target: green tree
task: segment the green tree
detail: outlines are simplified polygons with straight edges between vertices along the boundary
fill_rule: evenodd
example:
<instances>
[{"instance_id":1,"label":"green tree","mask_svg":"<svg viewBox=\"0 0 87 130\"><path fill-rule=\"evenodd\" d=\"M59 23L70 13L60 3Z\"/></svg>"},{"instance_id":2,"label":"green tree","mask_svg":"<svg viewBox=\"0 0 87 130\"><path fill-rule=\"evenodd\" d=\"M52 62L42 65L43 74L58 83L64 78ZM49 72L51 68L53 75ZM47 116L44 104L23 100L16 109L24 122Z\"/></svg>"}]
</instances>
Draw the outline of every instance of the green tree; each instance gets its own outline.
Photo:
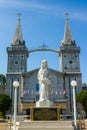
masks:
<instances>
[{"instance_id":1,"label":"green tree","mask_svg":"<svg viewBox=\"0 0 87 130\"><path fill-rule=\"evenodd\" d=\"M11 105L11 100L9 96L5 94L0 94L0 113L1 111L3 115L5 118L5 114L8 109L9 111L9 109Z\"/></svg>"},{"instance_id":2,"label":"green tree","mask_svg":"<svg viewBox=\"0 0 87 130\"><path fill-rule=\"evenodd\" d=\"M1 84L5 84L6 83L6 79L4 75L2 74L0 74L0 82Z\"/></svg>"},{"instance_id":3,"label":"green tree","mask_svg":"<svg viewBox=\"0 0 87 130\"><path fill-rule=\"evenodd\" d=\"M87 115L87 90L81 90L83 91L79 91L81 92L77 94L76 98L77 102L81 104L83 108Z\"/></svg>"}]
</instances>

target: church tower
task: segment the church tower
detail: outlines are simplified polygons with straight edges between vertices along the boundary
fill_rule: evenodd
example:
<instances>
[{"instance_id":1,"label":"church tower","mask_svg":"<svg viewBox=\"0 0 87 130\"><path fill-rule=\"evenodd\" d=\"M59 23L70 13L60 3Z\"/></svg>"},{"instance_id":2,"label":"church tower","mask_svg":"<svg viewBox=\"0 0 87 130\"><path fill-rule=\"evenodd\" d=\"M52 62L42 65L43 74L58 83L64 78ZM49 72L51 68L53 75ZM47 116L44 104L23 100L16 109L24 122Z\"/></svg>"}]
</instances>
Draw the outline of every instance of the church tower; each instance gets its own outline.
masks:
<instances>
[{"instance_id":1,"label":"church tower","mask_svg":"<svg viewBox=\"0 0 87 130\"><path fill-rule=\"evenodd\" d=\"M66 22L65 26L64 37L62 41L62 44L60 48L59 59L60 57L60 71L63 72L80 72L80 62L79 57L80 51L80 47L77 47L76 44L75 39L74 41L70 30L70 29L68 17L68 14L66 14Z\"/></svg>"},{"instance_id":2,"label":"church tower","mask_svg":"<svg viewBox=\"0 0 87 130\"><path fill-rule=\"evenodd\" d=\"M20 100L21 94L20 95L21 91L20 93L21 89L21 81L22 83L21 79L22 81L21 76L22 78L21 74L24 72L27 72L27 61L28 57L29 53L28 55L28 50L25 44L25 40L24 42L22 32L20 20L20 14L18 14L18 21L15 34L12 42L11 43L10 47L7 47L8 58L7 67L7 76L6 74L7 84L6 93L10 95L10 97L12 100L12 104L13 106L14 98L14 90L13 83L15 80L19 81L20 85L18 89L18 100Z\"/></svg>"},{"instance_id":3,"label":"church tower","mask_svg":"<svg viewBox=\"0 0 87 130\"><path fill-rule=\"evenodd\" d=\"M60 72L63 72L64 76L63 75L64 79L63 84L64 84L64 88L66 91L66 97L68 101L68 104L67 104L69 112L72 112L73 105L72 100L73 100L72 93L72 89L71 82L72 80L76 80L77 82L76 92L77 94L80 90L81 92L82 86L82 78L80 70L80 60L79 56L80 52L80 47L76 45L76 43L72 36L69 24L68 15L67 13L66 16L66 20L64 33L64 37L61 43L60 49L59 52L60 68Z\"/></svg>"},{"instance_id":4,"label":"church tower","mask_svg":"<svg viewBox=\"0 0 87 130\"><path fill-rule=\"evenodd\" d=\"M25 45L25 41L23 39L21 27L20 20L20 14L19 14L17 26L15 34L12 43L11 41L11 46L7 48L8 57L8 61L7 72L9 73L11 73L16 72L14 73L18 72L16 73L26 72L27 70L27 65L28 51L27 47Z\"/></svg>"}]
</instances>

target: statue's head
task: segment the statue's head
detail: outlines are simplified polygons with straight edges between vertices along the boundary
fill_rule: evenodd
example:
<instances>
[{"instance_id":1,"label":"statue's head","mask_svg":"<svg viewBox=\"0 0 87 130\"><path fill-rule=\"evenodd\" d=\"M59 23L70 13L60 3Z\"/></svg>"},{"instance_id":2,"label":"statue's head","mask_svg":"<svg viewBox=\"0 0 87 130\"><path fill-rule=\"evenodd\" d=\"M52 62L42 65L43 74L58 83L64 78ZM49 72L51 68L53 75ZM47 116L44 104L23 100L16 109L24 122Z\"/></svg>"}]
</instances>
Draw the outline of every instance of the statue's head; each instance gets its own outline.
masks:
<instances>
[{"instance_id":1,"label":"statue's head","mask_svg":"<svg viewBox=\"0 0 87 130\"><path fill-rule=\"evenodd\" d=\"M42 61L41 65L42 69L46 69L48 66L47 61L46 60L42 60Z\"/></svg>"}]
</instances>

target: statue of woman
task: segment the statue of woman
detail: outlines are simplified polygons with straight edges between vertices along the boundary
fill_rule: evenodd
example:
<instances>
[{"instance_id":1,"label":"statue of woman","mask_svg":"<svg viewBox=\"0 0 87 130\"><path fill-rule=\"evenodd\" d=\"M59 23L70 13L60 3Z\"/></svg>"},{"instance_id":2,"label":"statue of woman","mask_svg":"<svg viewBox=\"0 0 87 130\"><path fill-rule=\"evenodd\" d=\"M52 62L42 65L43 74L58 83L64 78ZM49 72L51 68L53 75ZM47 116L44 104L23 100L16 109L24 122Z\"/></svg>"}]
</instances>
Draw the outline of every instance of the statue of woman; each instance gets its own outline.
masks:
<instances>
[{"instance_id":1,"label":"statue of woman","mask_svg":"<svg viewBox=\"0 0 87 130\"><path fill-rule=\"evenodd\" d=\"M39 101L48 100L49 100L49 89L51 86L51 79L48 68L47 61L45 60L43 60L41 64L41 68L39 69L38 76L39 83L40 87L39 94L40 96Z\"/></svg>"}]
</instances>

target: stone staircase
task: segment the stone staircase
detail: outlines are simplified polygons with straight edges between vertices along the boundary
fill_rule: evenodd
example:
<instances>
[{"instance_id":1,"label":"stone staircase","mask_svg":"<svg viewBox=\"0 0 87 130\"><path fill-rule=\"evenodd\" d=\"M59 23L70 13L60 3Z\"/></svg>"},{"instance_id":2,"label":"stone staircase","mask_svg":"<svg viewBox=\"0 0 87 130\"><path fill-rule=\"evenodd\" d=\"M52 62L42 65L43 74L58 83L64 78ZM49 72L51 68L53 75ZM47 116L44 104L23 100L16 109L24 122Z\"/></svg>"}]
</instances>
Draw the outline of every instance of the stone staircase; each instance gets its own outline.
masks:
<instances>
[{"instance_id":1,"label":"stone staircase","mask_svg":"<svg viewBox=\"0 0 87 130\"><path fill-rule=\"evenodd\" d=\"M18 123L17 130L74 130L74 127L72 125L72 121L21 121Z\"/></svg>"}]
</instances>

